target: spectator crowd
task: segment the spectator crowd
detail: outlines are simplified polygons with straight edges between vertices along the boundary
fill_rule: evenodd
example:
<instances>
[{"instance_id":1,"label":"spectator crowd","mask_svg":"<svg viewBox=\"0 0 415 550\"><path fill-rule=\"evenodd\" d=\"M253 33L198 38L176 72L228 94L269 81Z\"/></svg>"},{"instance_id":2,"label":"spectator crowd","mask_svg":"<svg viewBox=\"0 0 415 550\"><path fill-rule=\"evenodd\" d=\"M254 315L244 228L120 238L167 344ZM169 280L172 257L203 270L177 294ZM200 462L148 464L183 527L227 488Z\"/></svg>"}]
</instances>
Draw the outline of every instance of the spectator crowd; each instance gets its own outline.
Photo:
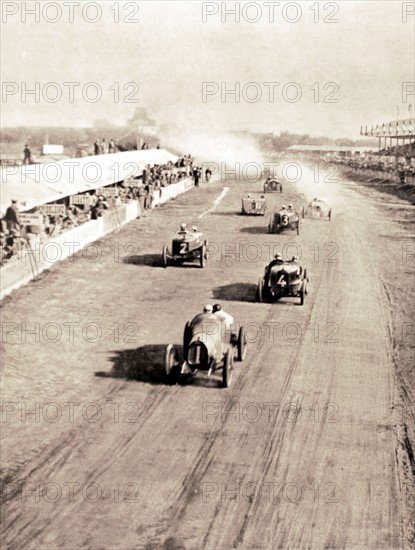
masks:
<instances>
[{"instance_id":1,"label":"spectator crowd","mask_svg":"<svg viewBox=\"0 0 415 550\"><path fill-rule=\"evenodd\" d=\"M105 187L102 191L88 191L82 194L84 204L77 204L75 197L66 197L54 202L58 206L59 214L42 214L42 207L36 207L25 213L30 214L41 214L43 218L43 226L26 225L21 222L16 200L12 201L1 221L0 235L1 265L18 258L30 243L34 236L43 241L80 225L90 220L96 220L108 212L116 212L115 208L132 200L138 200L142 213L152 208L154 199L157 195L162 196L163 189L186 178L193 177L194 186L198 186L201 178L201 168L195 165L192 155L186 155L179 158L176 163L170 162L163 165L146 165L139 177L129 178L120 183ZM112 188L109 194L105 191Z\"/></svg>"}]
</instances>

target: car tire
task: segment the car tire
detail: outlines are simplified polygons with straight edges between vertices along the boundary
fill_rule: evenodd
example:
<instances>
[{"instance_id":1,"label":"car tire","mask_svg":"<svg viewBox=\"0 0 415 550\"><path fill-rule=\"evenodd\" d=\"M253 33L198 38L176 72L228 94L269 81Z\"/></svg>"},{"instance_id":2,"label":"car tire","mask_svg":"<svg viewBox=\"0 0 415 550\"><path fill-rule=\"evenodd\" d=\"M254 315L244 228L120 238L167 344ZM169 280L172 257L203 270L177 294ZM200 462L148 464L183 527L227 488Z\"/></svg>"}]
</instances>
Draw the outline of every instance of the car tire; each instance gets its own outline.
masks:
<instances>
[{"instance_id":1,"label":"car tire","mask_svg":"<svg viewBox=\"0 0 415 550\"><path fill-rule=\"evenodd\" d=\"M246 338L245 331L243 326L241 326L239 330L237 343L238 357L238 361L242 362L244 360L246 353Z\"/></svg>"},{"instance_id":2,"label":"car tire","mask_svg":"<svg viewBox=\"0 0 415 550\"><path fill-rule=\"evenodd\" d=\"M228 350L226 354L225 355L223 362L222 385L224 388L228 388L230 385L232 377L233 363L233 353L232 348L228 348Z\"/></svg>"},{"instance_id":3,"label":"car tire","mask_svg":"<svg viewBox=\"0 0 415 550\"><path fill-rule=\"evenodd\" d=\"M305 282L303 282L300 292L300 305L304 305L305 297Z\"/></svg>"},{"instance_id":4,"label":"car tire","mask_svg":"<svg viewBox=\"0 0 415 550\"><path fill-rule=\"evenodd\" d=\"M163 267L167 268L168 264L168 249L166 245L163 247L162 254L162 259Z\"/></svg>"},{"instance_id":5,"label":"car tire","mask_svg":"<svg viewBox=\"0 0 415 550\"><path fill-rule=\"evenodd\" d=\"M174 384L178 382L179 376L179 371L177 363L176 355L176 351L173 345L169 344L165 349L164 362L166 375L169 383Z\"/></svg>"},{"instance_id":6,"label":"car tire","mask_svg":"<svg viewBox=\"0 0 415 550\"><path fill-rule=\"evenodd\" d=\"M260 278L258 284L256 297L258 302L263 302L264 295L264 283L263 278Z\"/></svg>"},{"instance_id":7,"label":"car tire","mask_svg":"<svg viewBox=\"0 0 415 550\"><path fill-rule=\"evenodd\" d=\"M183 340L183 357L184 361L187 361L188 355L188 351L190 343L191 337L191 330L190 323L188 322L187 321L184 329Z\"/></svg>"},{"instance_id":8,"label":"car tire","mask_svg":"<svg viewBox=\"0 0 415 550\"><path fill-rule=\"evenodd\" d=\"M205 267L206 263L206 247L204 243L203 245L200 252L200 267L203 268Z\"/></svg>"}]
</instances>

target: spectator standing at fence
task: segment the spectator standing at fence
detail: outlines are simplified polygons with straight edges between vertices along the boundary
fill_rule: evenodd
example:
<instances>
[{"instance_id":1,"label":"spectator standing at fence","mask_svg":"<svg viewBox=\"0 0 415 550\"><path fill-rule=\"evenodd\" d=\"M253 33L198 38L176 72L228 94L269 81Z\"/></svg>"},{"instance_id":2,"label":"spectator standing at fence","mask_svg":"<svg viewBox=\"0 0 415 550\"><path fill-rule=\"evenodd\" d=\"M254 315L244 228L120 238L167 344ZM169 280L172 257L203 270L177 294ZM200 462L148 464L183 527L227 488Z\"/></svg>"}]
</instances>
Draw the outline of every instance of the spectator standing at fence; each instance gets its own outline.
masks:
<instances>
[{"instance_id":1,"label":"spectator standing at fence","mask_svg":"<svg viewBox=\"0 0 415 550\"><path fill-rule=\"evenodd\" d=\"M24 155L23 162L24 165L31 164L32 162L31 155L31 151L28 145L29 144L25 144L25 147L23 151Z\"/></svg>"},{"instance_id":2,"label":"spectator standing at fence","mask_svg":"<svg viewBox=\"0 0 415 550\"><path fill-rule=\"evenodd\" d=\"M107 144L105 139L102 139L101 146L100 144L101 154L107 154L108 152Z\"/></svg>"},{"instance_id":3,"label":"spectator standing at fence","mask_svg":"<svg viewBox=\"0 0 415 550\"><path fill-rule=\"evenodd\" d=\"M95 155L99 155L100 153L100 145L98 140L97 139L94 143L94 153Z\"/></svg>"},{"instance_id":4,"label":"spectator standing at fence","mask_svg":"<svg viewBox=\"0 0 415 550\"><path fill-rule=\"evenodd\" d=\"M108 151L110 154L115 153L115 142L113 138L112 138L109 143L109 146Z\"/></svg>"},{"instance_id":5,"label":"spectator standing at fence","mask_svg":"<svg viewBox=\"0 0 415 550\"><path fill-rule=\"evenodd\" d=\"M137 189L136 194L138 198L140 206L141 211L144 212L145 208L145 190L142 182L139 182L139 183L136 189Z\"/></svg>"},{"instance_id":6,"label":"spectator standing at fence","mask_svg":"<svg viewBox=\"0 0 415 550\"><path fill-rule=\"evenodd\" d=\"M200 170L196 167L193 171L193 175L194 181L195 186L198 187L199 185L200 174Z\"/></svg>"},{"instance_id":7,"label":"spectator standing at fence","mask_svg":"<svg viewBox=\"0 0 415 550\"><path fill-rule=\"evenodd\" d=\"M17 208L17 201L13 199L11 202L12 203L7 209L4 218L3 218L6 223L9 232L17 232L20 230L21 226L18 209Z\"/></svg>"},{"instance_id":8,"label":"spectator standing at fence","mask_svg":"<svg viewBox=\"0 0 415 550\"><path fill-rule=\"evenodd\" d=\"M147 183L148 175L148 169L147 171L148 165L146 165L142 172L142 181L144 185Z\"/></svg>"}]
</instances>

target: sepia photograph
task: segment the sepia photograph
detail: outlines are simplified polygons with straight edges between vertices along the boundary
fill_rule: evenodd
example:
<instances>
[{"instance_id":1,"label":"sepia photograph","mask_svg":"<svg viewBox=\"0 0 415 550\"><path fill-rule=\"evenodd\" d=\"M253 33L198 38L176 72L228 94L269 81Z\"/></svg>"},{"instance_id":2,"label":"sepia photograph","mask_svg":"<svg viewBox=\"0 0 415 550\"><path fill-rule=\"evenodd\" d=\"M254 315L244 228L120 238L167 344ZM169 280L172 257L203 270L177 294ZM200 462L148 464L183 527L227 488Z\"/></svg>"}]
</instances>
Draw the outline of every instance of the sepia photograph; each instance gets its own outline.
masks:
<instances>
[{"instance_id":1,"label":"sepia photograph","mask_svg":"<svg viewBox=\"0 0 415 550\"><path fill-rule=\"evenodd\" d=\"M1 0L0 197L1 201L0 328L0 549L14 550L415 550L415 0L208 1L196 0Z\"/></svg>"}]
</instances>

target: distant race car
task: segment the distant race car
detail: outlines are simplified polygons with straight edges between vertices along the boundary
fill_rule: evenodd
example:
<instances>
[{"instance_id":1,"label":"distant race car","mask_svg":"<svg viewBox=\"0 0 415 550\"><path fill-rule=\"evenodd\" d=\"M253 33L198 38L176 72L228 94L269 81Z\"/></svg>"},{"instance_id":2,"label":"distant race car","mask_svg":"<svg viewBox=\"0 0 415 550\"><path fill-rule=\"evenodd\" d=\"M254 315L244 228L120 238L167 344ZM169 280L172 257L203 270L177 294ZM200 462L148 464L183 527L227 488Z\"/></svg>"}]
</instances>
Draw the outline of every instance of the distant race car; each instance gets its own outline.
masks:
<instances>
[{"instance_id":1,"label":"distant race car","mask_svg":"<svg viewBox=\"0 0 415 550\"><path fill-rule=\"evenodd\" d=\"M165 244L162 251L162 261L165 268L171 263L181 264L185 262L191 262L197 260L201 268L205 267L208 256L207 249L207 243L202 232L198 231L195 227L191 231L187 231L186 226L182 224L184 228L178 231L172 241L171 252Z\"/></svg>"},{"instance_id":2,"label":"distant race car","mask_svg":"<svg viewBox=\"0 0 415 550\"><path fill-rule=\"evenodd\" d=\"M264 193L271 192L278 192L282 193L282 183L279 181L273 178L267 178L267 179L264 183L264 187L263 189Z\"/></svg>"},{"instance_id":3,"label":"distant race car","mask_svg":"<svg viewBox=\"0 0 415 550\"><path fill-rule=\"evenodd\" d=\"M326 199L320 198L314 198L307 206L303 207L302 212L302 218L309 217L321 219L328 219L328 221L331 221L332 213L332 209L329 203Z\"/></svg>"},{"instance_id":4,"label":"distant race car","mask_svg":"<svg viewBox=\"0 0 415 550\"><path fill-rule=\"evenodd\" d=\"M276 301L285 296L294 297L299 297L300 301L300 306L304 304L306 293L307 295L307 285L309 281L306 268L302 268L294 257L291 261L287 261L280 257L271 262L266 268L264 276L259 279L257 290L257 301L261 302L266 301Z\"/></svg>"},{"instance_id":5,"label":"distant race car","mask_svg":"<svg viewBox=\"0 0 415 550\"><path fill-rule=\"evenodd\" d=\"M268 233L279 233L286 230L295 230L299 235L300 220L299 216L297 212L291 209L287 209L284 207L279 211L275 212L272 216L268 225Z\"/></svg>"},{"instance_id":6,"label":"distant race car","mask_svg":"<svg viewBox=\"0 0 415 550\"><path fill-rule=\"evenodd\" d=\"M239 328L238 334L226 329L223 322L215 315L211 313L204 313L196 316L191 322L187 322L184 329L182 362L177 348L171 344L166 347L165 354L165 370L168 378L171 383L179 382L184 375L198 371L205 371L209 377L218 370L222 370L222 387L229 387L231 382L234 359L234 351L236 347L238 361L243 361L246 353L246 339L243 326Z\"/></svg>"},{"instance_id":7,"label":"distant race car","mask_svg":"<svg viewBox=\"0 0 415 550\"><path fill-rule=\"evenodd\" d=\"M249 194L242 198L242 205L241 214L246 215L260 215L264 216L266 211L266 200L264 195L258 196L252 196Z\"/></svg>"}]
</instances>

